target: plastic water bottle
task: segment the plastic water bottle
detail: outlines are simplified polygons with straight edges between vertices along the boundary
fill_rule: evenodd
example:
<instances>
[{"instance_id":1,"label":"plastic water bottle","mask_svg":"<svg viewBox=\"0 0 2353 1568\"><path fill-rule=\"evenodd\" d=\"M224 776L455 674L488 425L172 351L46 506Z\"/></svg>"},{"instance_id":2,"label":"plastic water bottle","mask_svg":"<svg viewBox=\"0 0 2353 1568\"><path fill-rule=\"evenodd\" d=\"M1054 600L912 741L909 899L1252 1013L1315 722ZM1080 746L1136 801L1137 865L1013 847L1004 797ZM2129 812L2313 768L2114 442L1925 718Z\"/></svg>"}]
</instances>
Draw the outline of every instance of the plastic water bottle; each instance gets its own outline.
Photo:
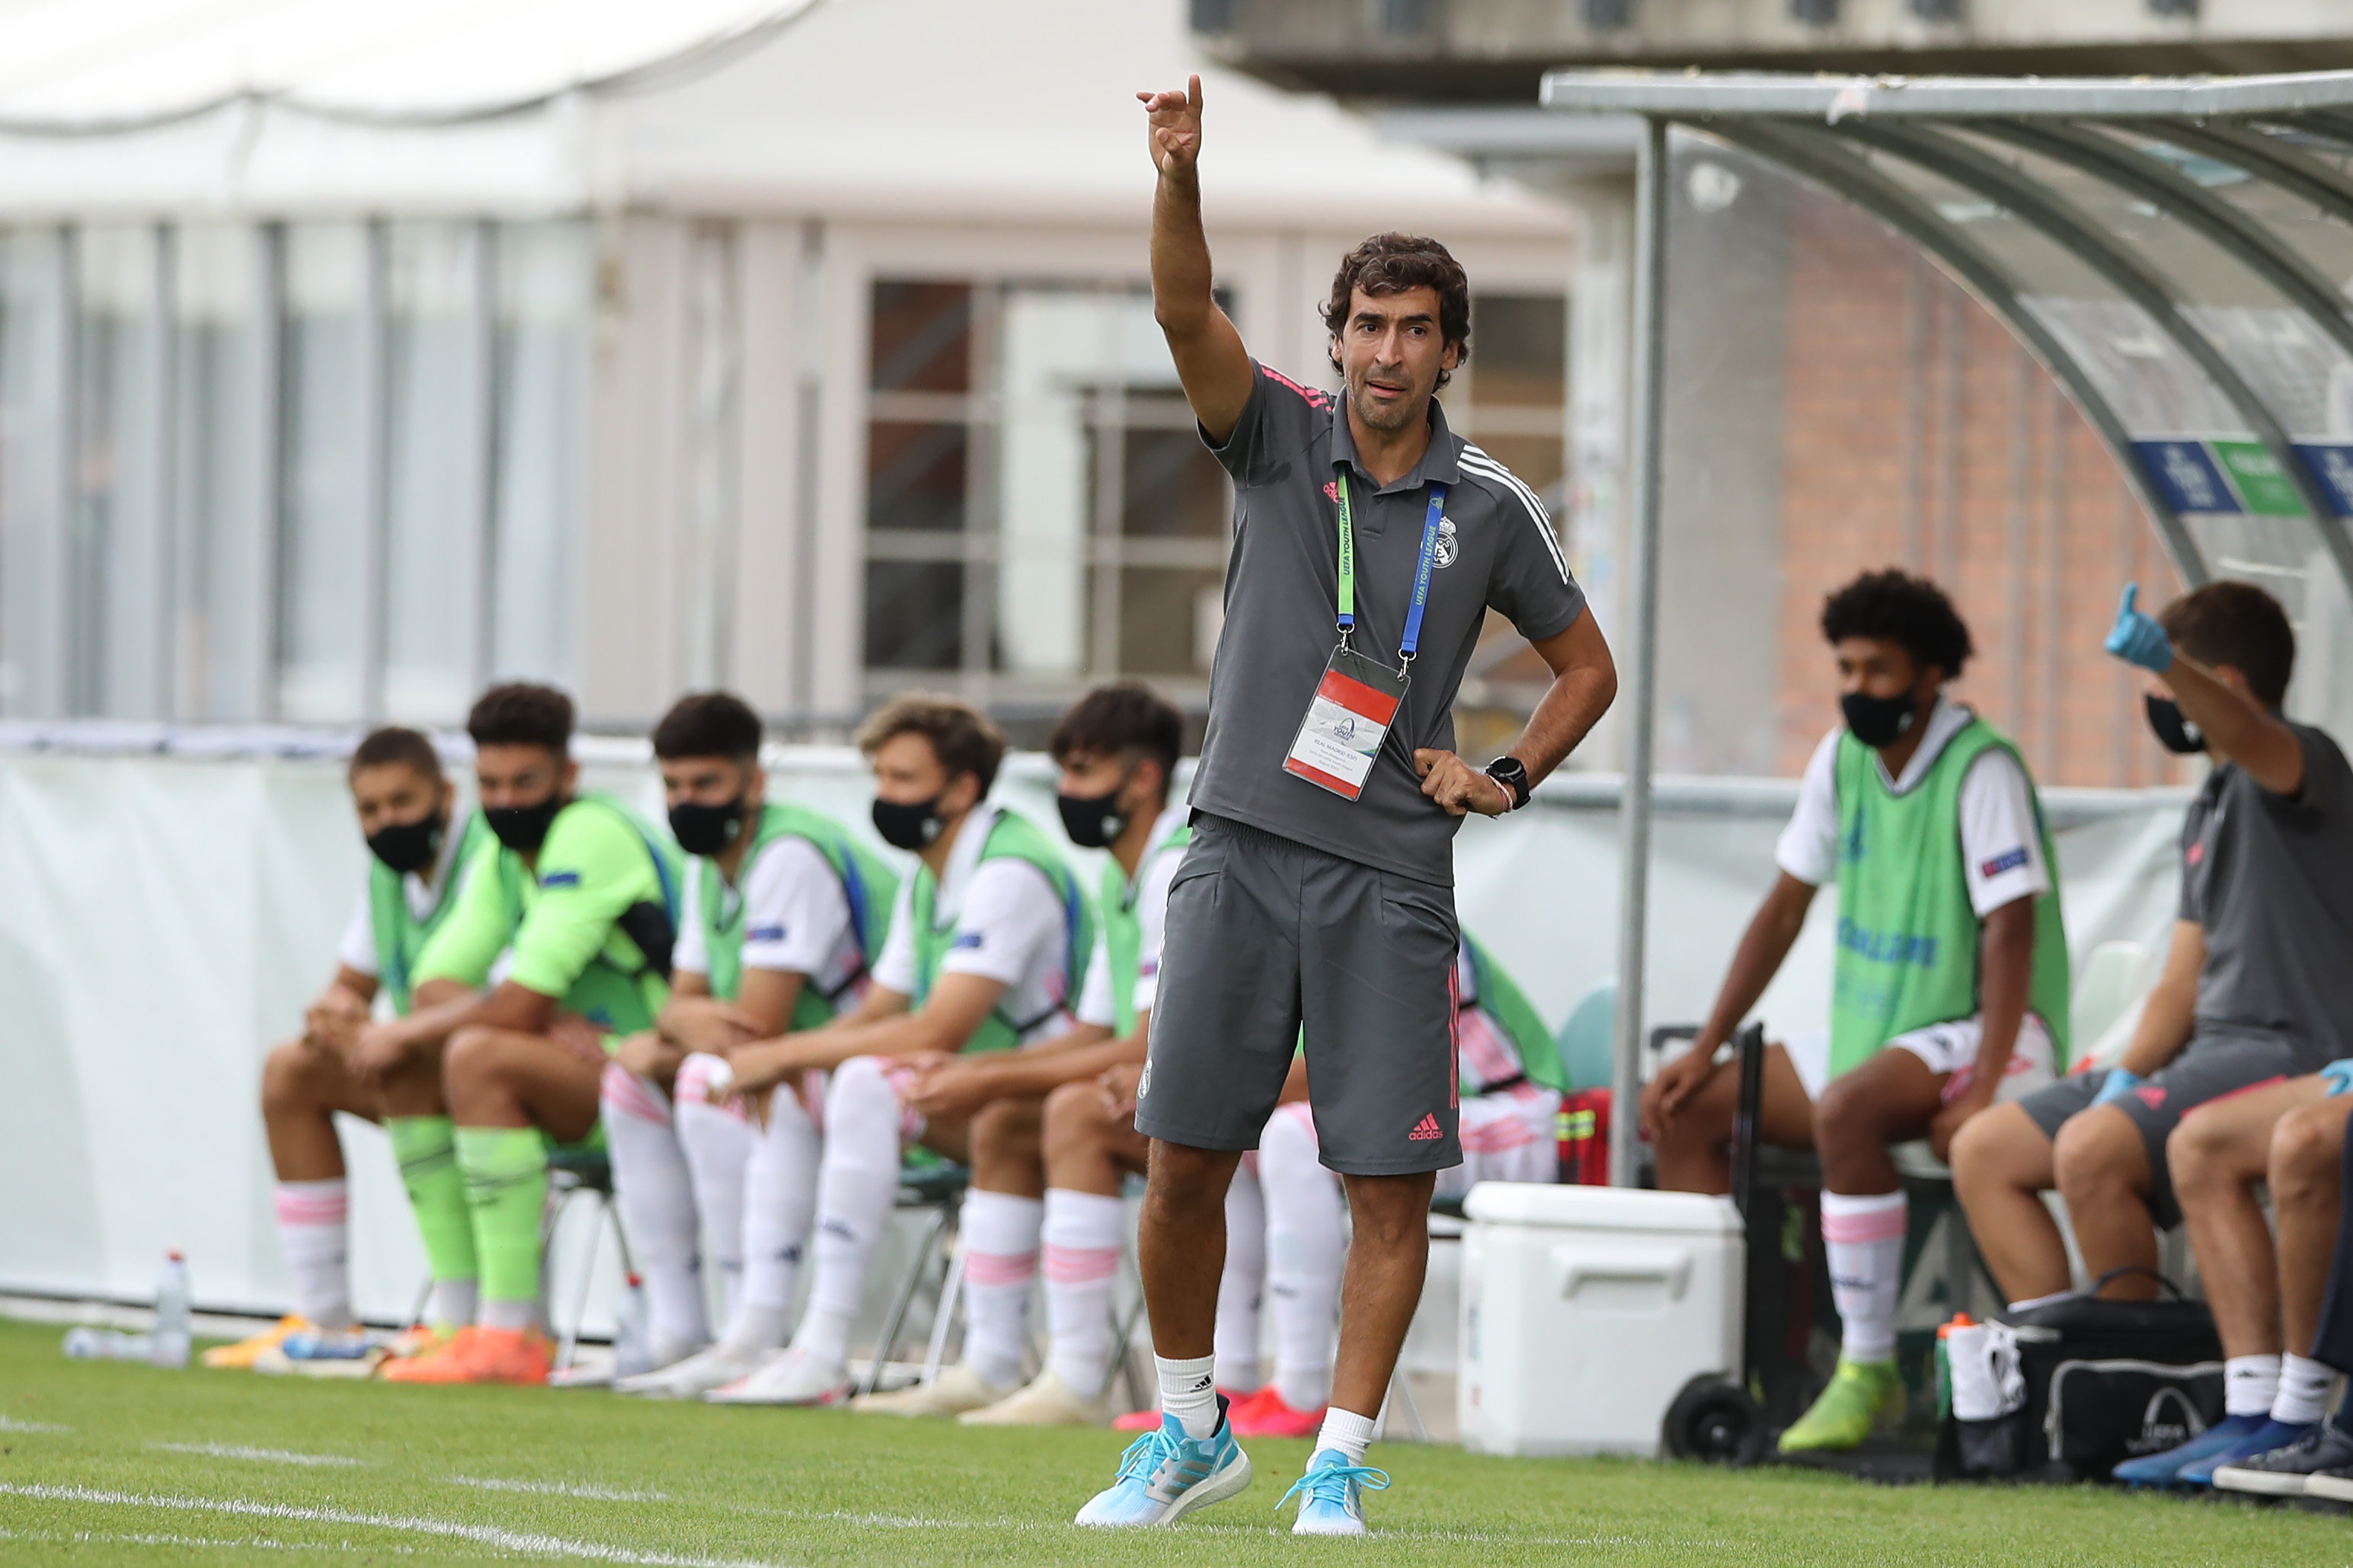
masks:
<instances>
[{"instance_id":1,"label":"plastic water bottle","mask_svg":"<svg viewBox=\"0 0 2353 1568\"><path fill-rule=\"evenodd\" d=\"M625 1286L617 1309L615 1377L626 1377L652 1370L652 1352L648 1324L648 1311L640 1277L633 1272L626 1277Z\"/></svg>"},{"instance_id":2,"label":"plastic water bottle","mask_svg":"<svg viewBox=\"0 0 2353 1568\"><path fill-rule=\"evenodd\" d=\"M184 1254L175 1250L169 1252L158 1286L151 1358L154 1366L184 1370L189 1363L191 1341L191 1284Z\"/></svg>"},{"instance_id":3,"label":"plastic water bottle","mask_svg":"<svg viewBox=\"0 0 2353 1568\"><path fill-rule=\"evenodd\" d=\"M148 1361L153 1357L153 1336L90 1327L78 1327L68 1331L63 1342L64 1354L70 1359L106 1359Z\"/></svg>"}]
</instances>

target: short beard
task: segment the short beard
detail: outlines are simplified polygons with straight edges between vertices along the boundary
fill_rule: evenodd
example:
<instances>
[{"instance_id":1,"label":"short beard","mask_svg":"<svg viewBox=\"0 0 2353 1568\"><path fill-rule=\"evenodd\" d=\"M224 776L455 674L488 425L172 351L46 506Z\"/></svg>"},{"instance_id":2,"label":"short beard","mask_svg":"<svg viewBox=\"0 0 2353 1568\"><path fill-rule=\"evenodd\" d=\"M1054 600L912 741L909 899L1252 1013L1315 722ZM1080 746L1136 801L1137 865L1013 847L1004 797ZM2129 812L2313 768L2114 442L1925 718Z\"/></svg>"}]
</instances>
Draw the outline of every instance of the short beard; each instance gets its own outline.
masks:
<instances>
[{"instance_id":1,"label":"short beard","mask_svg":"<svg viewBox=\"0 0 2353 1568\"><path fill-rule=\"evenodd\" d=\"M1427 417L1428 396L1385 408L1372 402L1360 384L1350 388L1350 399L1359 421L1367 428L1387 433L1409 428L1416 420Z\"/></svg>"}]
</instances>

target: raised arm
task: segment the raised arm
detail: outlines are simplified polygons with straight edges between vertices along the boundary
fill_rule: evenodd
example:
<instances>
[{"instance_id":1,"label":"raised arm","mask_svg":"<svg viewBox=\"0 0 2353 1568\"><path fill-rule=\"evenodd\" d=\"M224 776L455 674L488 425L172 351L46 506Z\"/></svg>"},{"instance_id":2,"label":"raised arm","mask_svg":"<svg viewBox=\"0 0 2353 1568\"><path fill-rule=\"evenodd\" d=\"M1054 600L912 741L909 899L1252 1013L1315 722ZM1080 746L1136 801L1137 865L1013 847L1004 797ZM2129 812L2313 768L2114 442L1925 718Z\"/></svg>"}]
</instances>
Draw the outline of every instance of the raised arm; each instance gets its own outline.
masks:
<instances>
[{"instance_id":1,"label":"raised arm","mask_svg":"<svg viewBox=\"0 0 2353 1568\"><path fill-rule=\"evenodd\" d=\"M1213 299L1211 260L1202 224L1197 163L1201 144L1202 87L1198 74L1190 77L1186 90L1137 93L1147 111L1149 148L1159 174L1154 205L1151 253L1155 316L1163 330L1189 404L1208 437L1222 445L1238 425L1252 388L1253 371L1239 332Z\"/></svg>"}]
</instances>

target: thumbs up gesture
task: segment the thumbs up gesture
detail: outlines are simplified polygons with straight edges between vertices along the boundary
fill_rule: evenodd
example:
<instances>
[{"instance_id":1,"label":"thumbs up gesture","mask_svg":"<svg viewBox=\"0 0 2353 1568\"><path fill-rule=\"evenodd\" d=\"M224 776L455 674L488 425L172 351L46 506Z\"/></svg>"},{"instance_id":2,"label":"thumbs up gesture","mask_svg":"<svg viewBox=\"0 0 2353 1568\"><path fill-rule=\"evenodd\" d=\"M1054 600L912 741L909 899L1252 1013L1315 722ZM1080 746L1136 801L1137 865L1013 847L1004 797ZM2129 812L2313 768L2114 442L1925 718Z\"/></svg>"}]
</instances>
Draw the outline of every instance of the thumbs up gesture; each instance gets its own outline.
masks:
<instances>
[{"instance_id":1,"label":"thumbs up gesture","mask_svg":"<svg viewBox=\"0 0 2353 1568\"><path fill-rule=\"evenodd\" d=\"M2104 644L2105 652L2153 673L2162 675L2174 662L2174 649L2167 634L2157 621L2136 608L2137 584L2127 584L2120 602L2116 619Z\"/></svg>"}]
</instances>

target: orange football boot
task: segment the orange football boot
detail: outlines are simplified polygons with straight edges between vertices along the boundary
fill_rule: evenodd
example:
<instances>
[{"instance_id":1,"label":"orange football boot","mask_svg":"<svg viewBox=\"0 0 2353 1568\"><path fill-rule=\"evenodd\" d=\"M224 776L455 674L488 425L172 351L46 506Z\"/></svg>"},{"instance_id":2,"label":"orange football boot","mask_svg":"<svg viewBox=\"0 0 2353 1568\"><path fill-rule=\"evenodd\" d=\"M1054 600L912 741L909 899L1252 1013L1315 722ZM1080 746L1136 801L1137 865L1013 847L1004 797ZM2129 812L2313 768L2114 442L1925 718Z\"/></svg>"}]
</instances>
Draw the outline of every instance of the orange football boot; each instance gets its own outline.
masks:
<instances>
[{"instance_id":1,"label":"orange football boot","mask_svg":"<svg viewBox=\"0 0 2353 1568\"><path fill-rule=\"evenodd\" d=\"M202 1353L201 1363L210 1369L250 1370L259 1357L266 1351L275 1348L294 1333L311 1331L315 1326L299 1313L289 1313L270 1328L239 1342L209 1349Z\"/></svg>"},{"instance_id":2,"label":"orange football boot","mask_svg":"<svg viewBox=\"0 0 2353 1568\"><path fill-rule=\"evenodd\" d=\"M546 1383L552 1362L552 1346L536 1330L512 1331L473 1325L462 1329L443 1346L409 1359L385 1363L380 1375L386 1382L442 1384L501 1384L539 1386Z\"/></svg>"}]
</instances>

